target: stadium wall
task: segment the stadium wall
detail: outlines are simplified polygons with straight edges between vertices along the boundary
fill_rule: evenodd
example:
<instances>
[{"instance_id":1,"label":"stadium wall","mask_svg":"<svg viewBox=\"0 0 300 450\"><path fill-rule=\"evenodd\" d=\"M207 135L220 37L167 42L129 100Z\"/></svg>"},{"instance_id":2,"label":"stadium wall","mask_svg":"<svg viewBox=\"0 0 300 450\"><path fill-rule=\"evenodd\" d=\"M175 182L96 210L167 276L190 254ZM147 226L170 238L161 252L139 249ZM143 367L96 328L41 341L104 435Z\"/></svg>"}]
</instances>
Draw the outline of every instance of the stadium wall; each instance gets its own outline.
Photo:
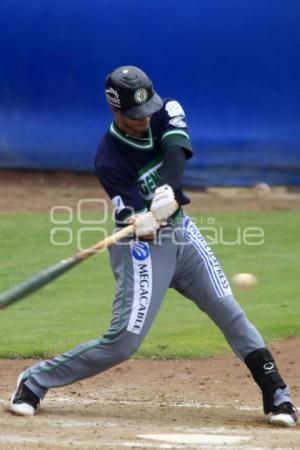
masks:
<instances>
[{"instance_id":1,"label":"stadium wall","mask_svg":"<svg viewBox=\"0 0 300 450\"><path fill-rule=\"evenodd\" d=\"M296 0L189 0L182 2L170 0L46 0L1 0L0 5L0 154L0 169L70 170L80 172L93 171L94 156L99 139L110 123L111 117L104 100L103 85L105 75L115 67L125 64L137 65L148 72L161 96L177 98L184 107L191 133L195 156L188 164L185 174L185 184L197 186L247 186L263 181L273 185L300 185L300 2Z\"/></svg>"}]
</instances>

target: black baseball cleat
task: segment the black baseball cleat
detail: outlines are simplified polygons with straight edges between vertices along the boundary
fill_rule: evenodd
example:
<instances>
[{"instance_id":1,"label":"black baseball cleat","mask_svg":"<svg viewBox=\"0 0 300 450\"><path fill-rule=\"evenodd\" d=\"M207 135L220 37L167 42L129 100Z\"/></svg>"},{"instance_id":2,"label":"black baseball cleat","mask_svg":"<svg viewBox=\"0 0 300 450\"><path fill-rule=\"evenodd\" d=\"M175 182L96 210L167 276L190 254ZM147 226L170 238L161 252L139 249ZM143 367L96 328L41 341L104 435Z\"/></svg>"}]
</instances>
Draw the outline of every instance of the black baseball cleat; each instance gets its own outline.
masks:
<instances>
[{"instance_id":1,"label":"black baseball cleat","mask_svg":"<svg viewBox=\"0 0 300 450\"><path fill-rule=\"evenodd\" d=\"M10 400L9 410L15 414L23 416L33 416L35 413L40 403L39 397L34 394L24 383L23 379L23 374L22 372L18 378L17 384L17 388Z\"/></svg>"},{"instance_id":2,"label":"black baseball cleat","mask_svg":"<svg viewBox=\"0 0 300 450\"><path fill-rule=\"evenodd\" d=\"M270 417L270 423L281 426L296 426L298 418L297 417L297 410L295 406L291 403L289 402L284 402L276 407L274 406L273 410Z\"/></svg>"}]
</instances>

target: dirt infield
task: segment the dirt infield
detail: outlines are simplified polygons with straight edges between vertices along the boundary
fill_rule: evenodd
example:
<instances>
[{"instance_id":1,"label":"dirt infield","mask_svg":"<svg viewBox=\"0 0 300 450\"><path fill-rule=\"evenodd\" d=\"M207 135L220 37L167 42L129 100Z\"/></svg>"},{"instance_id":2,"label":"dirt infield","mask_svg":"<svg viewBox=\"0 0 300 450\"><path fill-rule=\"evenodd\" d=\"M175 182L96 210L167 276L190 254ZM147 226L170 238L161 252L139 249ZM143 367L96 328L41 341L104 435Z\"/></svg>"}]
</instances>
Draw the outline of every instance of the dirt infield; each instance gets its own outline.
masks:
<instances>
[{"instance_id":1,"label":"dirt infield","mask_svg":"<svg viewBox=\"0 0 300 450\"><path fill-rule=\"evenodd\" d=\"M39 414L33 418L16 417L4 411L0 416L0 448L5 450L20 449L62 449L66 448L115 450L124 448L145 449L175 448L188 449L224 449L237 450L300 449L300 427L289 429L279 429L268 424L261 410L260 394L244 365L232 355L199 360L131 360L96 377L63 388L50 391L43 402ZM295 358L299 353L300 339L293 338L270 346L283 373L290 384L296 405L300 405L300 367L299 358ZM13 391L18 373L34 362L25 360L13 361L3 360L1 364L0 398L4 409L6 404L9 392ZM138 436L148 434L169 434L167 433L194 436L200 435L201 444L178 445L144 439ZM248 438L245 442L230 445L222 444L205 444L207 438L223 438L225 443L228 436Z\"/></svg>"},{"instance_id":2,"label":"dirt infield","mask_svg":"<svg viewBox=\"0 0 300 450\"><path fill-rule=\"evenodd\" d=\"M8 450L21 449L99 449L116 450L125 448L140 449L224 449L237 450L300 449L300 427L289 429L278 429L270 426L262 413L260 394L244 365L232 355L200 360L131 360L96 377L50 392L43 403L39 414L33 418L16 417L5 411L9 394L14 390L17 374L34 362L26 360L0 360L0 400L3 407L0 413L0 449ZM25 212L47 212L53 205L66 205L75 207L81 198L95 198L106 195L99 189L97 180L93 176L68 174L20 172L0 172L0 213ZM209 212L213 211L287 209L300 209L300 195L278 188L263 196L252 190L210 190L205 193L190 192L193 202L189 208ZM296 405L300 406L300 363L299 354L300 338L293 338L274 344L270 347L277 359L281 372L290 385ZM167 434L180 435L181 439L177 444L163 441ZM162 433L159 440L141 437ZM194 443L184 444L192 439Z\"/></svg>"}]
</instances>

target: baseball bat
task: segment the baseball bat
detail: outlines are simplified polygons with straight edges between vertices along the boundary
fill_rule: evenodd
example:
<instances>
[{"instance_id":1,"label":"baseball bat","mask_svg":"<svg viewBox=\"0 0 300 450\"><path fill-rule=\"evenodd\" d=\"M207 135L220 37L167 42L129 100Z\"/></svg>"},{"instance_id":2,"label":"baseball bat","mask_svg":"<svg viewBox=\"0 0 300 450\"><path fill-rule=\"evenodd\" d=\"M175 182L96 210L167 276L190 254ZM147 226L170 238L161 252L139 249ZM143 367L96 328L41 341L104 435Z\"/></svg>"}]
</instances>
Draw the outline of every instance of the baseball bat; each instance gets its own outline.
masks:
<instances>
[{"instance_id":1,"label":"baseball bat","mask_svg":"<svg viewBox=\"0 0 300 450\"><path fill-rule=\"evenodd\" d=\"M101 241L100 241L91 247L80 252L73 256L59 262L58 263L43 270L11 288L5 291L0 294L0 309L4 309L14 303L20 300L44 286L60 276L78 264L82 262L102 249L107 248L116 242L129 235L134 231L134 225L129 225Z\"/></svg>"}]
</instances>

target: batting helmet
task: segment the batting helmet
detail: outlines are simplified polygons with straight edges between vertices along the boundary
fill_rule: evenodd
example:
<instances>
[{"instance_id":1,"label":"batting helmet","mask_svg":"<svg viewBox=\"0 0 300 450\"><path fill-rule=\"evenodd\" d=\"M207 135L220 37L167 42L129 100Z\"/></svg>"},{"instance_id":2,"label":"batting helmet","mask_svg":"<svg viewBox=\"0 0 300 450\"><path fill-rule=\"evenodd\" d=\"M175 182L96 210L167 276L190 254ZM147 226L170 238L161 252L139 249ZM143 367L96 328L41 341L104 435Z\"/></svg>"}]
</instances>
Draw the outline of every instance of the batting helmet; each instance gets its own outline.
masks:
<instances>
[{"instance_id":1,"label":"batting helmet","mask_svg":"<svg viewBox=\"0 0 300 450\"><path fill-rule=\"evenodd\" d=\"M150 115L161 109L163 102L159 95L155 92L151 81L147 75L140 69L134 66L121 66L108 75L106 79L105 88L106 97L107 101L114 109L118 110L131 119L139 119Z\"/></svg>"}]
</instances>

